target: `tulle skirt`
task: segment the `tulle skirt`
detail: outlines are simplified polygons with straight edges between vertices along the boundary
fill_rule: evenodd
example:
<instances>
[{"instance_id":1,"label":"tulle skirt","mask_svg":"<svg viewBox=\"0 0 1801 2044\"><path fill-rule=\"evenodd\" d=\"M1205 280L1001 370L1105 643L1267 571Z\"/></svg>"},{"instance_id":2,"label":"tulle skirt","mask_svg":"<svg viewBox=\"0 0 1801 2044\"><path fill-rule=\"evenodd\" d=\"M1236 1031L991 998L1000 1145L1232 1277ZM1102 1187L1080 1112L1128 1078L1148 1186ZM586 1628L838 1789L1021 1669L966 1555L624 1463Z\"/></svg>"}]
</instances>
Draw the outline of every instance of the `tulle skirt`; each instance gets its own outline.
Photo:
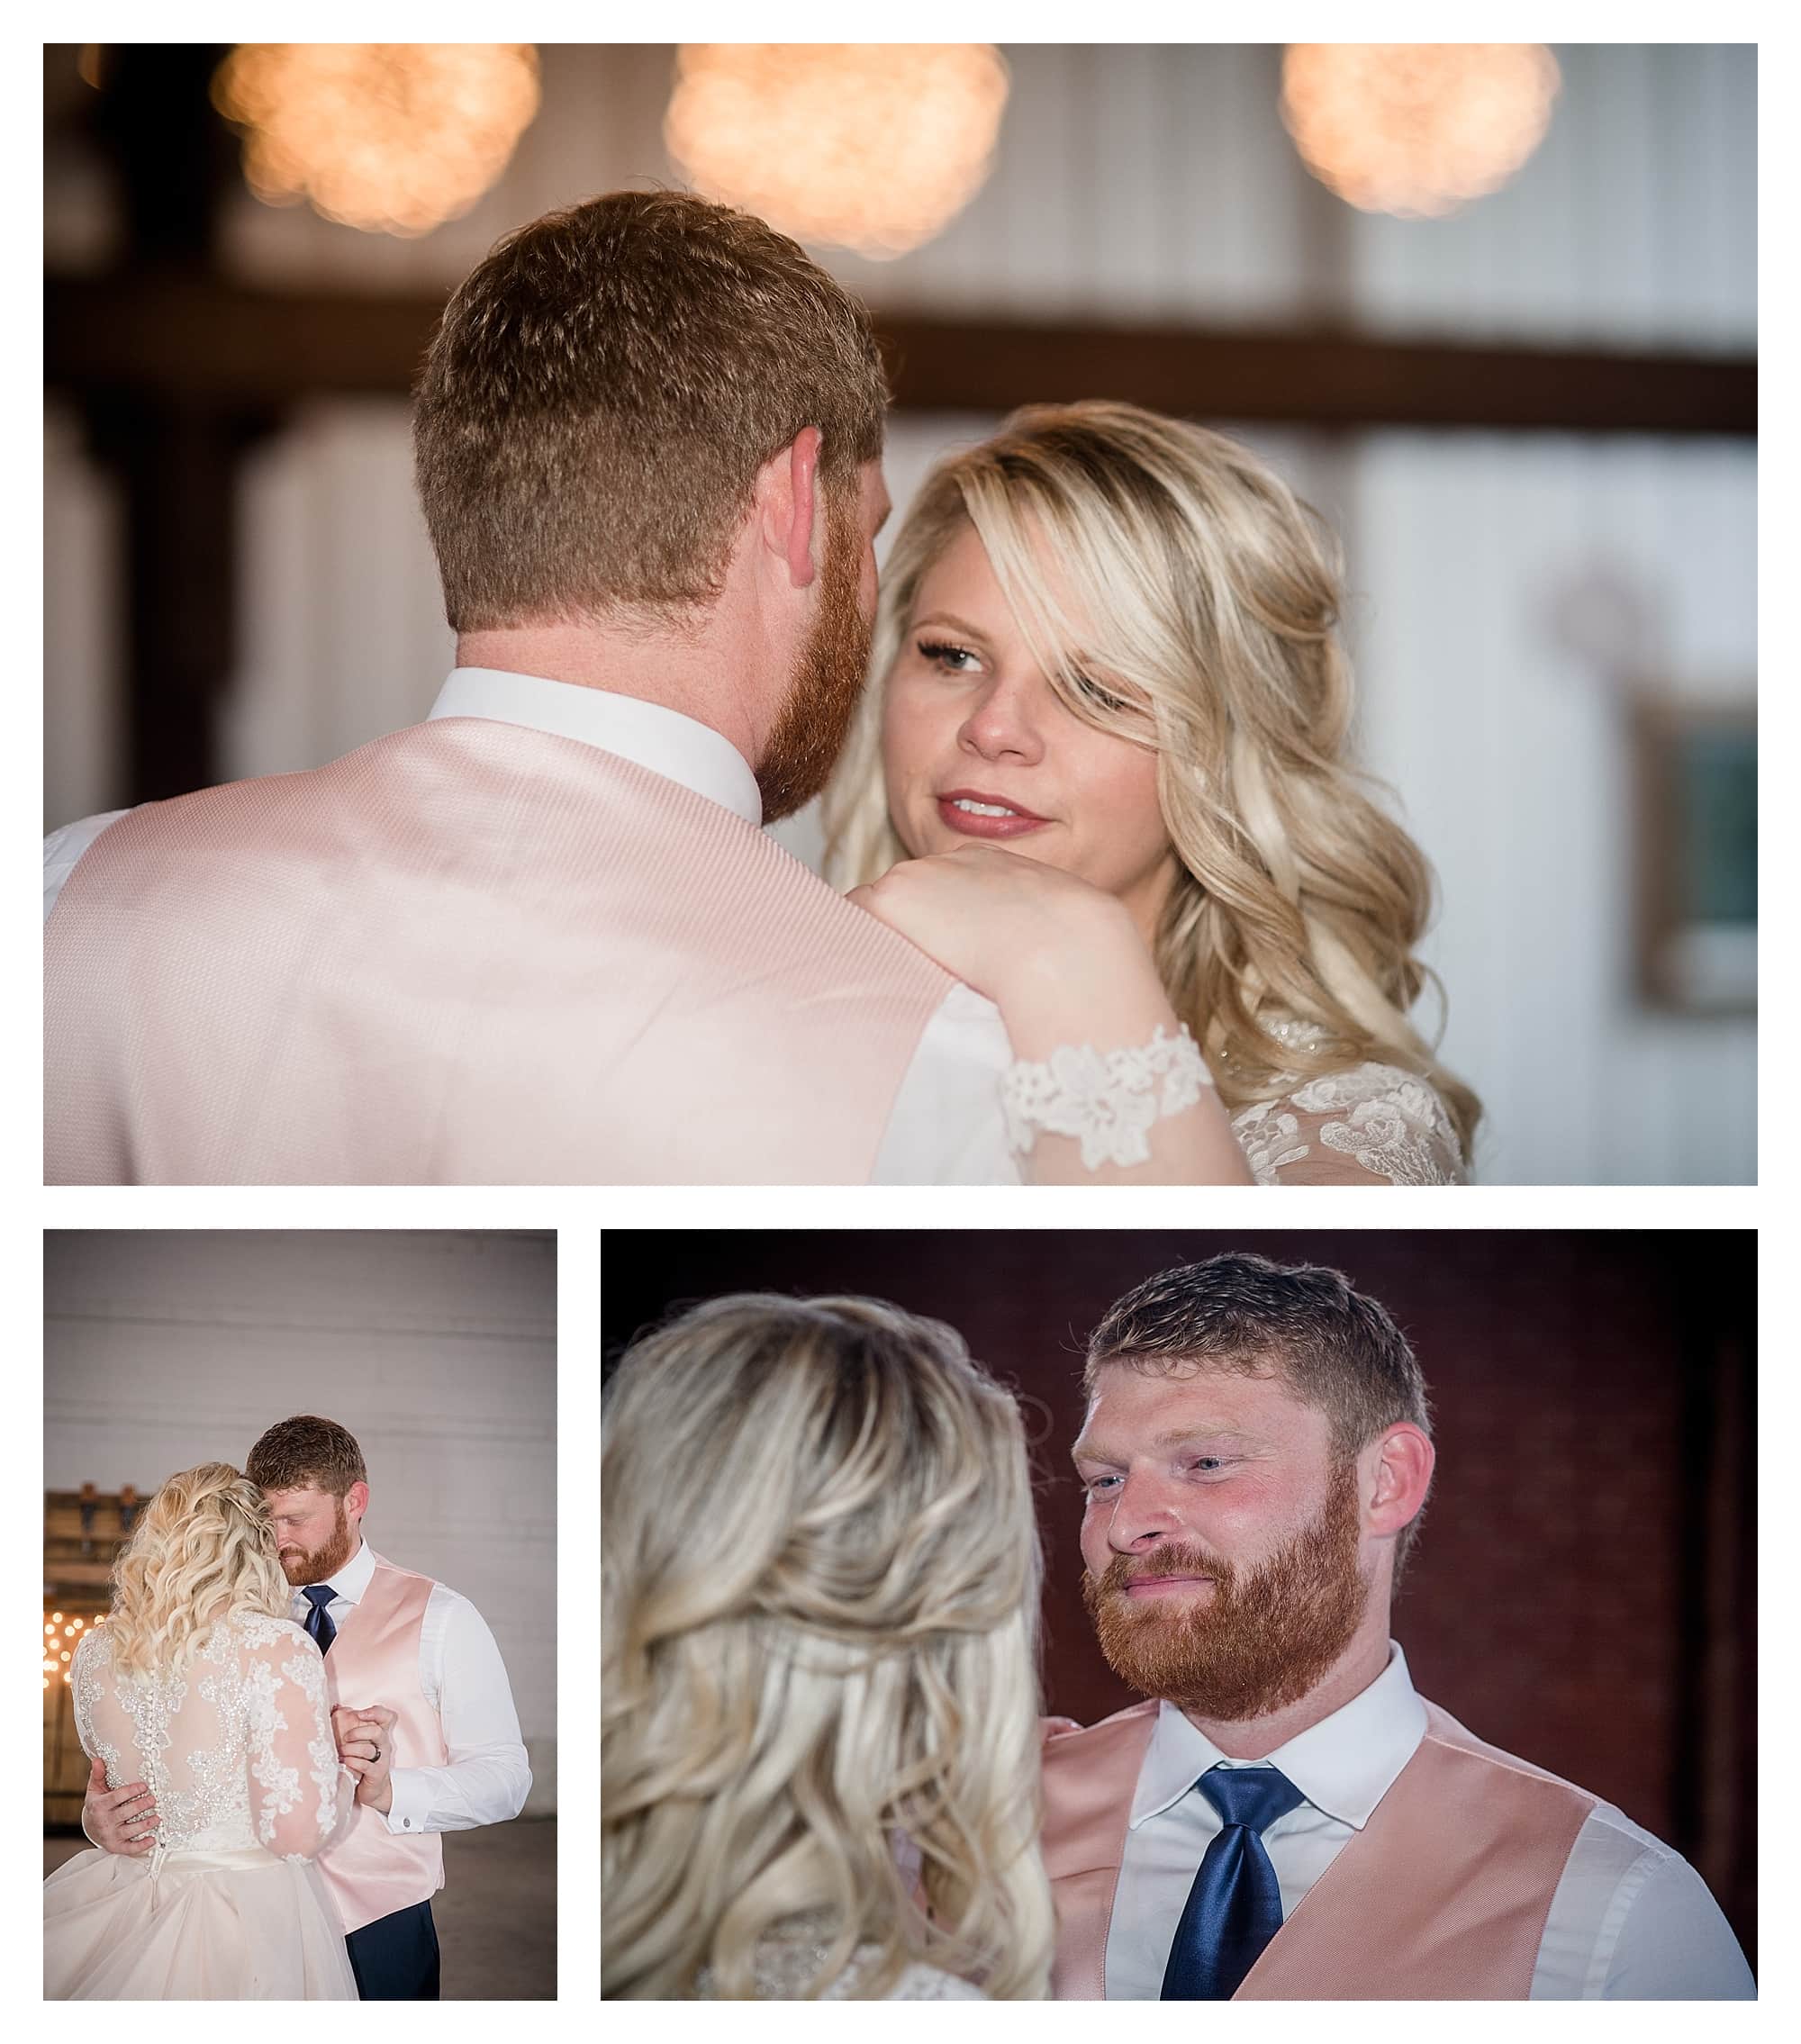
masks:
<instances>
[{"instance_id":1,"label":"tulle skirt","mask_svg":"<svg viewBox=\"0 0 1801 2044\"><path fill-rule=\"evenodd\" d=\"M167 1853L153 1876L150 1859L86 1850L57 1869L45 1883L45 1999L158 2000L350 2000L357 1994L342 1934L317 1867L309 1861L287 1862L258 1848Z\"/></svg>"}]
</instances>

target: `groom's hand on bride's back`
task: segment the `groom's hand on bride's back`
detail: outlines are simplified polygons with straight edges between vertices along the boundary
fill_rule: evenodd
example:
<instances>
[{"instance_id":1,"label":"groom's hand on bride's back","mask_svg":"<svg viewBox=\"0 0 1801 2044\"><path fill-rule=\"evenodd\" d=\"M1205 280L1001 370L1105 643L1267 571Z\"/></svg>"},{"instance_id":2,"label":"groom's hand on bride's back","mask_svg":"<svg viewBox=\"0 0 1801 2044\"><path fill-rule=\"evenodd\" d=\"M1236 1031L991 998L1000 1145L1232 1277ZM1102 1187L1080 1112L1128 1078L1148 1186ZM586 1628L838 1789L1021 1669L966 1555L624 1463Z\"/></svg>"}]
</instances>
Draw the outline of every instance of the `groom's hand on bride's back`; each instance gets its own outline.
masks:
<instances>
[{"instance_id":1,"label":"groom's hand on bride's back","mask_svg":"<svg viewBox=\"0 0 1801 2044\"><path fill-rule=\"evenodd\" d=\"M148 1786L140 1781L114 1789L108 1787L104 1760L94 1759L83 1804L82 1825L88 1838L104 1850L126 1856L144 1856L154 1849L157 1813Z\"/></svg>"}]
</instances>

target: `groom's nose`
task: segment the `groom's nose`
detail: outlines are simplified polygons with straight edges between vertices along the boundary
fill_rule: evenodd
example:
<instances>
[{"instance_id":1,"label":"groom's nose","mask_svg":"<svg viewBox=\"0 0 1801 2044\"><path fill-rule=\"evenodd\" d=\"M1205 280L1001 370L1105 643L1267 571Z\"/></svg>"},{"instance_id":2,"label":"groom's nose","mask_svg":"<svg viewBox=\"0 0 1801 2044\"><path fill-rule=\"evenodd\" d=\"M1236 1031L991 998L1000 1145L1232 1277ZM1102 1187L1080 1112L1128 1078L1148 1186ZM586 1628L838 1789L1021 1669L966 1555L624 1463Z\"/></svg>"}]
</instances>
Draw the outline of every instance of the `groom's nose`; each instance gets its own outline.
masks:
<instances>
[{"instance_id":1,"label":"groom's nose","mask_svg":"<svg viewBox=\"0 0 1801 2044\"><path fill-rule=\"evenodd\" d=\"M1181 1530L1176 1513L1150 1479L1127 1473L1116 1495L1109 1534L1109 1545L1121 1553L1145 1551L1163 1538Z\"/></svg>"}]
</instances>

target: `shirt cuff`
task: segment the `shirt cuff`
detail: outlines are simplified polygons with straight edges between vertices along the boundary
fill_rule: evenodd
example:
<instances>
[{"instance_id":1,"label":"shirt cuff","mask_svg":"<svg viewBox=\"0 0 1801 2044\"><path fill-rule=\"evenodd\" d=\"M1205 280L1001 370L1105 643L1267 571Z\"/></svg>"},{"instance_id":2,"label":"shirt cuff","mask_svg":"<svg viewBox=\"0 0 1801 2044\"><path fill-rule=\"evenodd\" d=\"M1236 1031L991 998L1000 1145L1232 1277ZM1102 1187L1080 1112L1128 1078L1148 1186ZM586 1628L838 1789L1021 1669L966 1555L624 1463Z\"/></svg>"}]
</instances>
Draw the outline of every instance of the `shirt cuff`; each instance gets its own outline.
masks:
<instances>
[{"instance_id":1,"label":"shirt cuff","mask_svg":"<svg viewBox=\"0 0 1801 2044\"><path fill-rule=\"evenodd\" d=\"M397 1835L421 1835L428 1830L429 1786L426 1770L395 1768L390 1775L391 1805L387 1812L382 1813L388 1831Z\"/></svg>"}]
</instances>

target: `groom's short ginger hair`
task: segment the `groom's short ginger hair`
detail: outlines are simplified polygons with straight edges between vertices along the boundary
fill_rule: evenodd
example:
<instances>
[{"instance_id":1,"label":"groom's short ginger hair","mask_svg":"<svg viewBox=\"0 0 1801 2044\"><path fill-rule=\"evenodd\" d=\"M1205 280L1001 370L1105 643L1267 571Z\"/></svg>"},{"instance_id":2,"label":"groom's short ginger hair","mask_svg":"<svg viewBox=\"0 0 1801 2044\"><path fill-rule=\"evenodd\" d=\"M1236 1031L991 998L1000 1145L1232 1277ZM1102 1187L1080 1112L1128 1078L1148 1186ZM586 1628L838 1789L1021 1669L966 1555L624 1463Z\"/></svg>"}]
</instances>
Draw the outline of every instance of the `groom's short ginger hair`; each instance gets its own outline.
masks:
<instances>
[{"instance_id":1,"label":"groom's short ginger hair","mask_svg":"<svg viewBox=\"0 0 1801 2044\"><path fill-rule=\"evenodd\" d=\"M1344 1272L1323 1266L1280 1264L1253 1253L1230 1253L1157 1273L1114 1303L1090 1338L1082 1382L1085 1396L1092 1397L1100 1370L1113 1364L1173 1377L1210 1370L1277 1378L1295 1398L1326 1415L1334 1459L1346 1461L1396 1422L1408 1422L1431 1437L1430 1410L1424 1375L1405 1334L1380 1303L1357 1290ZM1417 1517L1398 1536L1397 1560L1404 1560L1419 1525Z\"/></svg>"},{"instance_id":2,"label":"groom's short ginger hair","mask_svg":"<svg viewBox=\"0 0 1801 2044\"><path fill-rule=\"evenodd\" d=\"M347 1429L330 1420L312 1415L295 1415L272 1425L258 1439L249 1457L245 1474L264 1492L283 1492L310 1487L342 1497L356 1482L367 1482L367 1469L358 1443Z\"/></svg>"},{"instance_id":3,"label":"groom's short ginger hair","mask_svg":"<svg viewBox=\"0 0 1801 2044\"><path fill-rule=\"evenodd\" d=\"M679 617L716 598L732 539L749 507L756 471L810 424L821 430L820 474L828 500L851 502L861 466L881 455L887 384L865 309L792 241L755 217L684 193L614 192L529 223L502 241L451 296L424 362L414 416L415 479L442 577L448 621L458 632L633 614Z\"/></svg>"}]
</instances>

